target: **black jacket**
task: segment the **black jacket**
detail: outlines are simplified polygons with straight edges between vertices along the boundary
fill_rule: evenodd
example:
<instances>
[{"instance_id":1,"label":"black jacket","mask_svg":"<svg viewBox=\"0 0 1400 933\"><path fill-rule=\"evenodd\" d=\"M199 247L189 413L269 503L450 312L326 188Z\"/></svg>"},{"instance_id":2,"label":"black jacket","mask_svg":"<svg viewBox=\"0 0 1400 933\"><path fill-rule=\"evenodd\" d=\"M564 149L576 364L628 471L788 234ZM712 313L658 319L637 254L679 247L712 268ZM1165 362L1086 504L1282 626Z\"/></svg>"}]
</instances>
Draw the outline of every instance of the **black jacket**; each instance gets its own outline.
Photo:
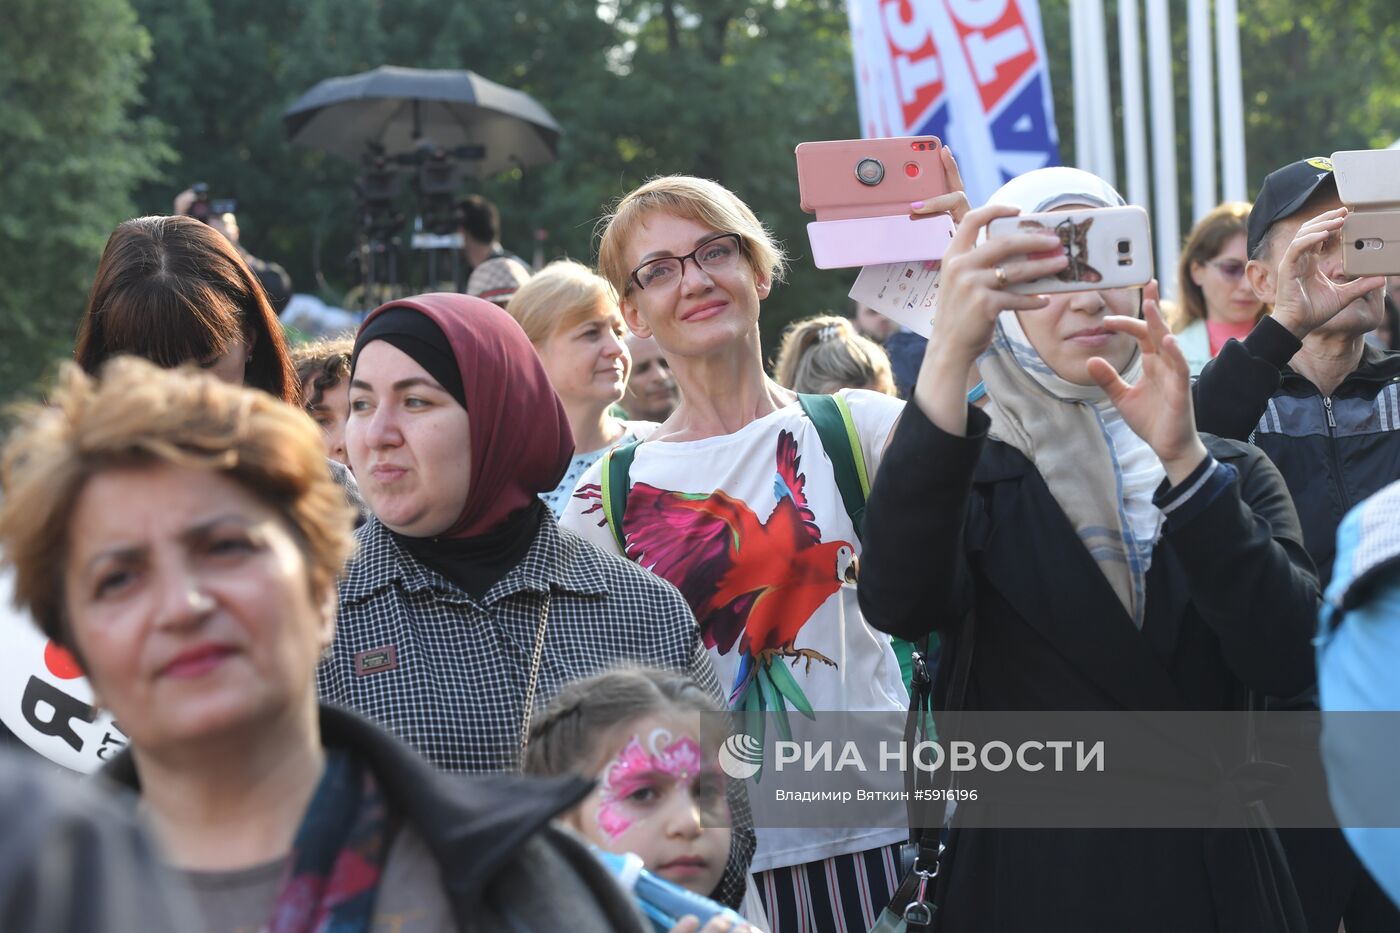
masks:
<instances>
[{"instance_id":1,"label":"black jacket","mask_svg":"<svg viewBox=\"0 0 1400 933\"><path fill-rule=\"evenodd\" d=\"M986 438L987 415L969 408L969 437L942 432L913 404L907 407L869 497L859 595L865 618L876 628L910 640L937 629L946 647L939 664L940 684L956 666L963 620L969 618L976 639L964 702L969 710L1226 710L1247 708L1249 692L1299 691L1313 678L1309 643L1319 595L1287 492L1268 459L1246 445L1204 437L1214 457L1237 468L1240 479L1179 527L1167 522L1147 575L1145 624L1139 633L1034 466L1015 448ZM939 933L1022 933L1026 930L1269 933L1297 928L1296 904L1272 830L954 830Z\"/></svg>"},{"instance_id":2,"label":"black jacket","mask_svg":"<svg viewBox=\"0 0 1400 933\"><path fill-rule=\"evenodd\" d=\"M130 815L111 805L110 796L32 754L21 757L7 750L0 752L0 815L4 828L0 835L0 929L8 933L127 933L136 929L150 933L184 933L192 928L198 914L161 863L150 842Z\"/></svg>"},{"instance_id":3,"label":"black jacket","mask_svg":"<svg viewBox=\"0 0 1400 933\"><path fill-rule=\"evenodd\" d=\"M575 837L552 827L549 822L589 793L591 782L575 778L536 778L505 774L469 776L441 773L385 730L346 710L322 704L320 714L322 740L325 746L349 749L371 768L390 804L421 838L437 864L456 923L463 933L474 931L558 929L643 932L643 921L634 906L602 866ZM128 750L100 772L104 777L139 793L139 782Z\"/></svg>"},{"instance_id":4,"label":"black jacket","mask_svg":"<svg viewBox=\"0 0 1400 933\"><path fill-rule=\"evenodd\" d=\"M1229 341L1203 370L1193 389L1198 430L1253 443L1271 457L1292 494L1302 527L1304 543L1325 589L1333 570L1336 531L1347 510L1400 476L1400 354L1366 345L1359 367L1346 378L1330 397L1323 397L1314 385L1287 365L1303 344L1272 318L1264 317L1243 342Z\"/></svg>"}]
</instances>

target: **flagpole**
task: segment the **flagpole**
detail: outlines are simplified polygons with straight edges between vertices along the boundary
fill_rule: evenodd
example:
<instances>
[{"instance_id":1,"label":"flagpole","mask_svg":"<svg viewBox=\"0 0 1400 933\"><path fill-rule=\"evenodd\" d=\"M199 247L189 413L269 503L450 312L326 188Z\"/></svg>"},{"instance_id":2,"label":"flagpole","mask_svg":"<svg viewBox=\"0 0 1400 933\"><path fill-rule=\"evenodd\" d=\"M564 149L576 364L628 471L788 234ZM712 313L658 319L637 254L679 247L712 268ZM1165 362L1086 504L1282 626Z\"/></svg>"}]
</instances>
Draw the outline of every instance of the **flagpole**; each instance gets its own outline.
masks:
<instances>
[{"instance_id":1,"label":"flagpole","mask_svg":"<svg viewBox=\"0 0 1400 933\"><path fill-rule=\"evenodd\" d=\"M1148 175L1148 158L1144 114L1141 38L1139 15L1139 0L1119 0L1118 7L1121 95L1123 112L1123 130L1127 187L1126 195L1129 202L1146 208L1150 206L1150 191Z\"/></svg>"},{"instance_id":2,"label":"flagpole","mask_svg":"<svg viewBox=\"0 0 1400 933\"><path fill-rule=\"evenodd\" d=\"M1247 178L1240 56L1239 19L1236 0L1216 0L1216 24L1219 65L1218 85L1221 133L1221 155L1222 191L1224 200L1242 201L1247 199Z\"/></svg>"},{"instance_id":3,"label":"flagpole","mask_svg":"<svg viewBox=\"0 0 1400 933\"><path fill-rule=\"evenodd\" d=\"M1191 134L1192 219L1197 221L1216 206L1216 161L1212 53L1212 36L1208 0L1187 0L1188 20L1189 103Z\"/></svg>"},{"instance_id":4,"label":"flagpole","mask_svg":"<svg viewBox=\"0 0 1400 933\"><path fill-rule=\"evenodd\" d=\"M1092 142L1095 152L1096 173L1111 185L1116 186L1117 171L1114 132L1110 106L1110 84L1107 59L1107 44L1105 30L1104 0L1085 0L1086 16L1087 55L1090 63L1090 102L1092 118Z\"/></svg>"},{"instance_id":5,"label":"flagpole","mask_svg":"<svg viewBox=\"0 0 1400 933\"><path fill-rule=\"evenodd\" d=\"M1152 154L1155 191L1154 210L1156 226L1156 275L1164 298L1171 298L1175 291L1174 268L1180 240L1175 141L1174 101L1171 71L1170 24L1166 0L1147 0L1147 34L1152 136Z\"/></svg>"}]
</instances>

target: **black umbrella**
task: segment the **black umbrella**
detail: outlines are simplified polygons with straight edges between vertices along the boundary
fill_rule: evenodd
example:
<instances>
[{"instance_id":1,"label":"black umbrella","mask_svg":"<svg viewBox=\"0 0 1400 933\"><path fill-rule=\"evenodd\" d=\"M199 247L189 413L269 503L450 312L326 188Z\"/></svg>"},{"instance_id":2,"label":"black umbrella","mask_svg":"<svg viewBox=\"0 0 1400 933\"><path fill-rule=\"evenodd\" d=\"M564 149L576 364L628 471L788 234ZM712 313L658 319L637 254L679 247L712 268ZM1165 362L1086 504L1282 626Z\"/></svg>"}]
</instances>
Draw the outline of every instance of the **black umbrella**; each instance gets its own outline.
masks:
<instances>
[{"instance_id":1,"label":"black umbrella","mask_svg":"<svg viewBox=\"0 0 1400 933\"><path fill-rule=\"evenodd\" d=\"M445 150L467 153L464 170L483 177L512 167L538 165L556 160L560 128L546 109L527 94L502 86L466 70L430 70L384 66L368 72L324 80L300 97L282 115L291 141L356 161L377 146L388 156L414 152L426 141Z\"/></svg>"}]
</instances>

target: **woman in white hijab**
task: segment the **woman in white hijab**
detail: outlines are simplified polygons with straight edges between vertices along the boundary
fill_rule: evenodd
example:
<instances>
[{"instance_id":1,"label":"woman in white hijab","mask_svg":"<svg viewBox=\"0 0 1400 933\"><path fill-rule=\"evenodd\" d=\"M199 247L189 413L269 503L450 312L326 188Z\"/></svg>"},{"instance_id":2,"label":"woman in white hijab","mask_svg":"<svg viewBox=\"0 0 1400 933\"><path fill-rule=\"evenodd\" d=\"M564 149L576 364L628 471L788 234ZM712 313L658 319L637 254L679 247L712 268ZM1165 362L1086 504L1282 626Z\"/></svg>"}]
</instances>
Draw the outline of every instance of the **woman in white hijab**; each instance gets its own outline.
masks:
<instances>
[{"instance_id":1,"label":"woman in white hijab","mask_svg":"<svg viewBox=\"0 0 1400 933\"><path fill-rule=\"evenodd\" d=\"M944 642L937 675L946 706L982 710L1244 710L1252 691L1285 696L1311 682L1309 638L1318 592L1288 493L1272 464L1251 447L1196 434L1186 361L1158 312L1155 286L1038 296L1016 294L1007 287L1056 273L1067 265L1057 237L1027 234L977 242L989 220L1029 212L1122 205L1122 198L1102 180L1079 170L1055 167L1016 178L963 220L944 260L938 310L912 405L905 410L869 499L859 601L871 625L912 641L937 630ZM939 933L1228 930L1232 933L1301 931L1301 917L1272 829L1088 830L961 829L955 822L938 881ZM987 387L985 411L968 406L965 385L975 364ZM1238 761L1200 765L1226 772L1248 758L1241 746Z\"/></svg>"}]
</instances>

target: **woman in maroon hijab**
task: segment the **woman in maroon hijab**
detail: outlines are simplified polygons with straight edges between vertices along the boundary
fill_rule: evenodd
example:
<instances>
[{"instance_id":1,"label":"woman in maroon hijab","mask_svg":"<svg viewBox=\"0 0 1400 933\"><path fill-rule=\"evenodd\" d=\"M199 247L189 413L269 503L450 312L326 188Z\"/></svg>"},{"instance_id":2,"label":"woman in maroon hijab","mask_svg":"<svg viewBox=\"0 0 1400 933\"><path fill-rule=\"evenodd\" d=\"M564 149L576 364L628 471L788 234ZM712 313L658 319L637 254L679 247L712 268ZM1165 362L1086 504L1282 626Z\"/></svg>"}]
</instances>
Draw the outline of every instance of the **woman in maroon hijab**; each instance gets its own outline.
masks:
<instances>
[{"instance_id":1,"label":"woman in maroon hijab","mask_svg":"<svg viewBox=\"0 0 1400 933\"><path fill-rule=\"evenodd\" d=\"M516 770L521 762L531 714L568 682L630 662L687 672L718 698L719 686L690 608L670 584L560 528L537 494L556 488L574 450L566 415L526 334L504 310L482 299L440 292L392 302L373 311L360 328L351 362L347 454L373 516L357 531L358 550L340 583L336 636L317 677L322 700L357 710L380 722L445 771L476 772ZM753 848L752 832L737 832L724 892L737 905ZM747 805L740 802L735 819L747 818Z\"/></svg>"},{"instance_id":2,"label":"woman in maroon hijab","mask_svg":"<svg viewBox=\"0 0 1400 933\"><path fill-rule=\"evenodd\" d=\"M480 772L516 769L532 711L568 682L630 660L693 673L718 696L718 687L691 612L678 592L627 562L613 558L558 527L537 493L554 489L572 455L573 442L564 412L524 331L503 310L481 299L443 292L392 302L372 312L360 329L352 358L346 450L373 516L357 533L358 551L341 582L337 636L318 678L323 698L363 712L385 724L444 770Z\"/></svg>"}]
</instances>

